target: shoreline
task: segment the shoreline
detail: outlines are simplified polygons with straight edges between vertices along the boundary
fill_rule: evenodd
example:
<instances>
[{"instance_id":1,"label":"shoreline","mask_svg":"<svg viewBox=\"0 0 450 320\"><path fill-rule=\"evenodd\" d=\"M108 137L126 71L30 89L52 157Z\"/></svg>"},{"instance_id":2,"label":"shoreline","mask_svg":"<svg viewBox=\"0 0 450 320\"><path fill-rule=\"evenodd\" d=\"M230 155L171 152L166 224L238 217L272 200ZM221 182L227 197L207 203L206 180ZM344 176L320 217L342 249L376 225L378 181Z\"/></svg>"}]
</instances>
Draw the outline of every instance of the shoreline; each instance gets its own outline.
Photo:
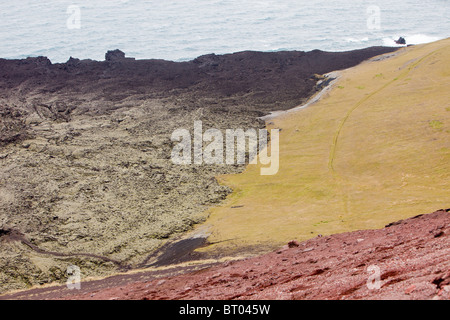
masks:
<instances>
[{"instance_id":1,"label":"shoreline","mask_svg":"<svg viewBox=\"0 0 450 320\"><path fill-rule=\"evenodd\" d=\"M307 100L306 103L287 110L282 110L272 111L267 115L257 118L264 121L269 121L276 118L289 114L289 113L304 109L314 104L320 100L325 94L332 90L337 81L341 79L341 75L344 70L338 70L322 75L325 79L322 79L317 82L317 86L322 87L319 91ZM397 55L402 48L406 48L406 46L400 46L396 52L383 54L369 59L364 62L375 61L382 61L393 57ZM325 83L325 86L322 84Z\"/></svg>"},{"instance_id":2,"label":"shoreline","mask_svg":"<svg viewBox=\"0 0 450 320\"><path fill-rule=\"evenodd\" d=\"M269 115L257 118L264 121L269 121L276 118L289 114L289 113L304 109L312 105L320 100L323 95L324 95L332 89L336 81L338 81L340 77L339 71L334 71L323 75L324 79L318 81L317 85L319 86L326 82L325 87L323 87L314 95L308 99L306 103L298 106L291 109L285 110L272 111Z\"/></svg>"}]
</instances>

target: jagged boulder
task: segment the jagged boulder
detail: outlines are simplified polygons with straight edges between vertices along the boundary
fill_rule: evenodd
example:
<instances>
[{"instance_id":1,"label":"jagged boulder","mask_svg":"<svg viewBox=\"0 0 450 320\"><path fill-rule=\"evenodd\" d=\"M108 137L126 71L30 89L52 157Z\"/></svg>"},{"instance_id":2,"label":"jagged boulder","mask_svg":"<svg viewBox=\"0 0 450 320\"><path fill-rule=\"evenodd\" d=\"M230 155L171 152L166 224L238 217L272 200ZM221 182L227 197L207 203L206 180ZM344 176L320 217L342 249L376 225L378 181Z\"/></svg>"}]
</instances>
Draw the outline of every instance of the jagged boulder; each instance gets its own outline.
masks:
<instances>
[{"instance_id":1,"label":"jagged boulder","mask_svg":"<svg viewBox=\"0 0 450 320\"><path fill-rule=\"evenodd\" d=\"M402 45L405 45L406 43L406 42L405 38L401 37L396 41L395 40L396 44Z\"/></svg>"},{"instance_id":2,"label":"jagged boulder","mask_svg":"<svg viewBox=\"0 0 450 320\"><path fill-rule=\"evenodd\" d=\"M124 60L125 58L125 53L118 49L114 50L109 50L105 55L105 60L108 61L113 61Z\"/></svg>"}]
</instances>

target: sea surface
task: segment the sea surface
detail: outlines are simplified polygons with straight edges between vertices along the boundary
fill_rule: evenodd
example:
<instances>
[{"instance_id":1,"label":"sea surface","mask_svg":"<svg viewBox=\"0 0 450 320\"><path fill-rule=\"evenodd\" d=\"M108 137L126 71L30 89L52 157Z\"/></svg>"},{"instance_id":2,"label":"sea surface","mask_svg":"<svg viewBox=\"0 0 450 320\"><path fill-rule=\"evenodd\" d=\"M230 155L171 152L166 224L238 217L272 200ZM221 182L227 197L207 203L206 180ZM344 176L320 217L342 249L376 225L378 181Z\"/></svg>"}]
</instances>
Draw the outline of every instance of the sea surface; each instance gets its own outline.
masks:
<instances>
[{"instance_id":1,"label":"sea surface","mask_svg":"<svg viewBox=\"0 0 450 320\"><path fill-rule=\"evenodd\" d=\"M395 40L402 36L410 44L424 43L450 37L450 0L368 0L364 1L346 0L124 0L19 0L12 1L0 0L0 58L24 58L30 56L47 56L54 62L66 62L70 56L77 58L103 60L106 50L120 49L130 57L141 59L153 58L180 61L192 59L200 55L212 53L221 54L249 50L265 51L298 50L307 51L315 49L330 51L344 51L378 45L395 46Z\"/></svg>"}]
</instances>

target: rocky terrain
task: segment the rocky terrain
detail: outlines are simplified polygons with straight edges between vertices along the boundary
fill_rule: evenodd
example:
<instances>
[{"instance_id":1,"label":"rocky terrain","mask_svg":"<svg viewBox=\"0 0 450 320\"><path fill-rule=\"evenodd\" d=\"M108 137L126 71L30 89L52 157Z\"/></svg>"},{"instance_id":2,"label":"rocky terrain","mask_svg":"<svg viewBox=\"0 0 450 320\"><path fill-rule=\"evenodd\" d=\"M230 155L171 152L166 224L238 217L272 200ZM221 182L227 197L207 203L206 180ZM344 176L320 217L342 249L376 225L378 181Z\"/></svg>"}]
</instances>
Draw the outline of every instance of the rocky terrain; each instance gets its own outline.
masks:
<instances>
[{"instance_id":1,"label":"rocky terrain","mask_svg":"<svg viewBox=\"0 0 450 320\"><path fill-rule=\"evenodd\" d=\"M178 272L185 272L176 276L177 270L170 272L145 272L113 277L98 281L82 283L81 290L69 290L65 287L58 287L34 290L2 297L2 299L71 299L94 300L176 300L276 300L331 299L335 300L356 299L421 299L441 300L450 298L450 237L450 208L392 223L382 229L374 230L365 230L328 236L320 236L300 243L294 240L274 252L262 256L235 261L231 261L193 271L186 267Z\"/></svg>"},{"instance_id":2,"label":"rocky terrain","mask_svg":"<svg viewBox=\"0 0 450 320\"><path fill-rule=\"evenodd\" d=\"M286 110L302 103L320 88L316 84L322 74L356 65L365 59L397 49L376 47L351 52L329 53L320 51L263 53L259 52L244 52L220 56L212 54L187 62L175 62L159 60L135 60L118 51L107 52L105 61L79 60L73 57L63 64L53 64L45 57L11 60L0 59L0 293L55 281L65 281L67 265L78 265L86 276L104 276L116 272L149 266L151 256L156 250L206 219L205 209L223 200L232 190L218 184L215 178L219 174L241 172L243 166L176 166L169 160L172 148L171 133L178 128L192 129L195 120L202 120L205 128L261 128L265 124L257 118L275 110Z\"/></svg>"}]
</instances>

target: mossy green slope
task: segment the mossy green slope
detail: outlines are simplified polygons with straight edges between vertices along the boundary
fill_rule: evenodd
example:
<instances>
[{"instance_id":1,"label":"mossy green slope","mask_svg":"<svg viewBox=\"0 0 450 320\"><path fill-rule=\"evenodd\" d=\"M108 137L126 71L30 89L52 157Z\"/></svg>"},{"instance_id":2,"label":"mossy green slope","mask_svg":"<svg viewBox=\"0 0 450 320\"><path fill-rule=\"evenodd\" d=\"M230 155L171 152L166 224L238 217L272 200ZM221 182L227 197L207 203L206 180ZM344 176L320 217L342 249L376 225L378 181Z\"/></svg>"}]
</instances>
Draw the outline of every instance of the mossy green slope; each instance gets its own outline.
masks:
<instances>
[{"instance_id":1,"label":"mossy green slope","mask_svg":"<svg viewBox=\"0 0 450 320\"><path fill-rule=\"evenodd\" d=\"M276 118L269 127L281 128L280 137L280 170L276 176L260 176L260 166L250 165L243 174L222 176L221 182L232 187L235 191L222 206L210 210L207 222L200 227L211 231L210 242L216 244L202 250L208 251L245 248L251 246L266 248L274 247L293 239L303 240L320 234L324 235L362 229L379 228L390 222L450 206L450 38L434 43L405 48L390 57L379 57L343 72L332 90L319 101L307 108Z\"/></svg>"}]
</instances>

